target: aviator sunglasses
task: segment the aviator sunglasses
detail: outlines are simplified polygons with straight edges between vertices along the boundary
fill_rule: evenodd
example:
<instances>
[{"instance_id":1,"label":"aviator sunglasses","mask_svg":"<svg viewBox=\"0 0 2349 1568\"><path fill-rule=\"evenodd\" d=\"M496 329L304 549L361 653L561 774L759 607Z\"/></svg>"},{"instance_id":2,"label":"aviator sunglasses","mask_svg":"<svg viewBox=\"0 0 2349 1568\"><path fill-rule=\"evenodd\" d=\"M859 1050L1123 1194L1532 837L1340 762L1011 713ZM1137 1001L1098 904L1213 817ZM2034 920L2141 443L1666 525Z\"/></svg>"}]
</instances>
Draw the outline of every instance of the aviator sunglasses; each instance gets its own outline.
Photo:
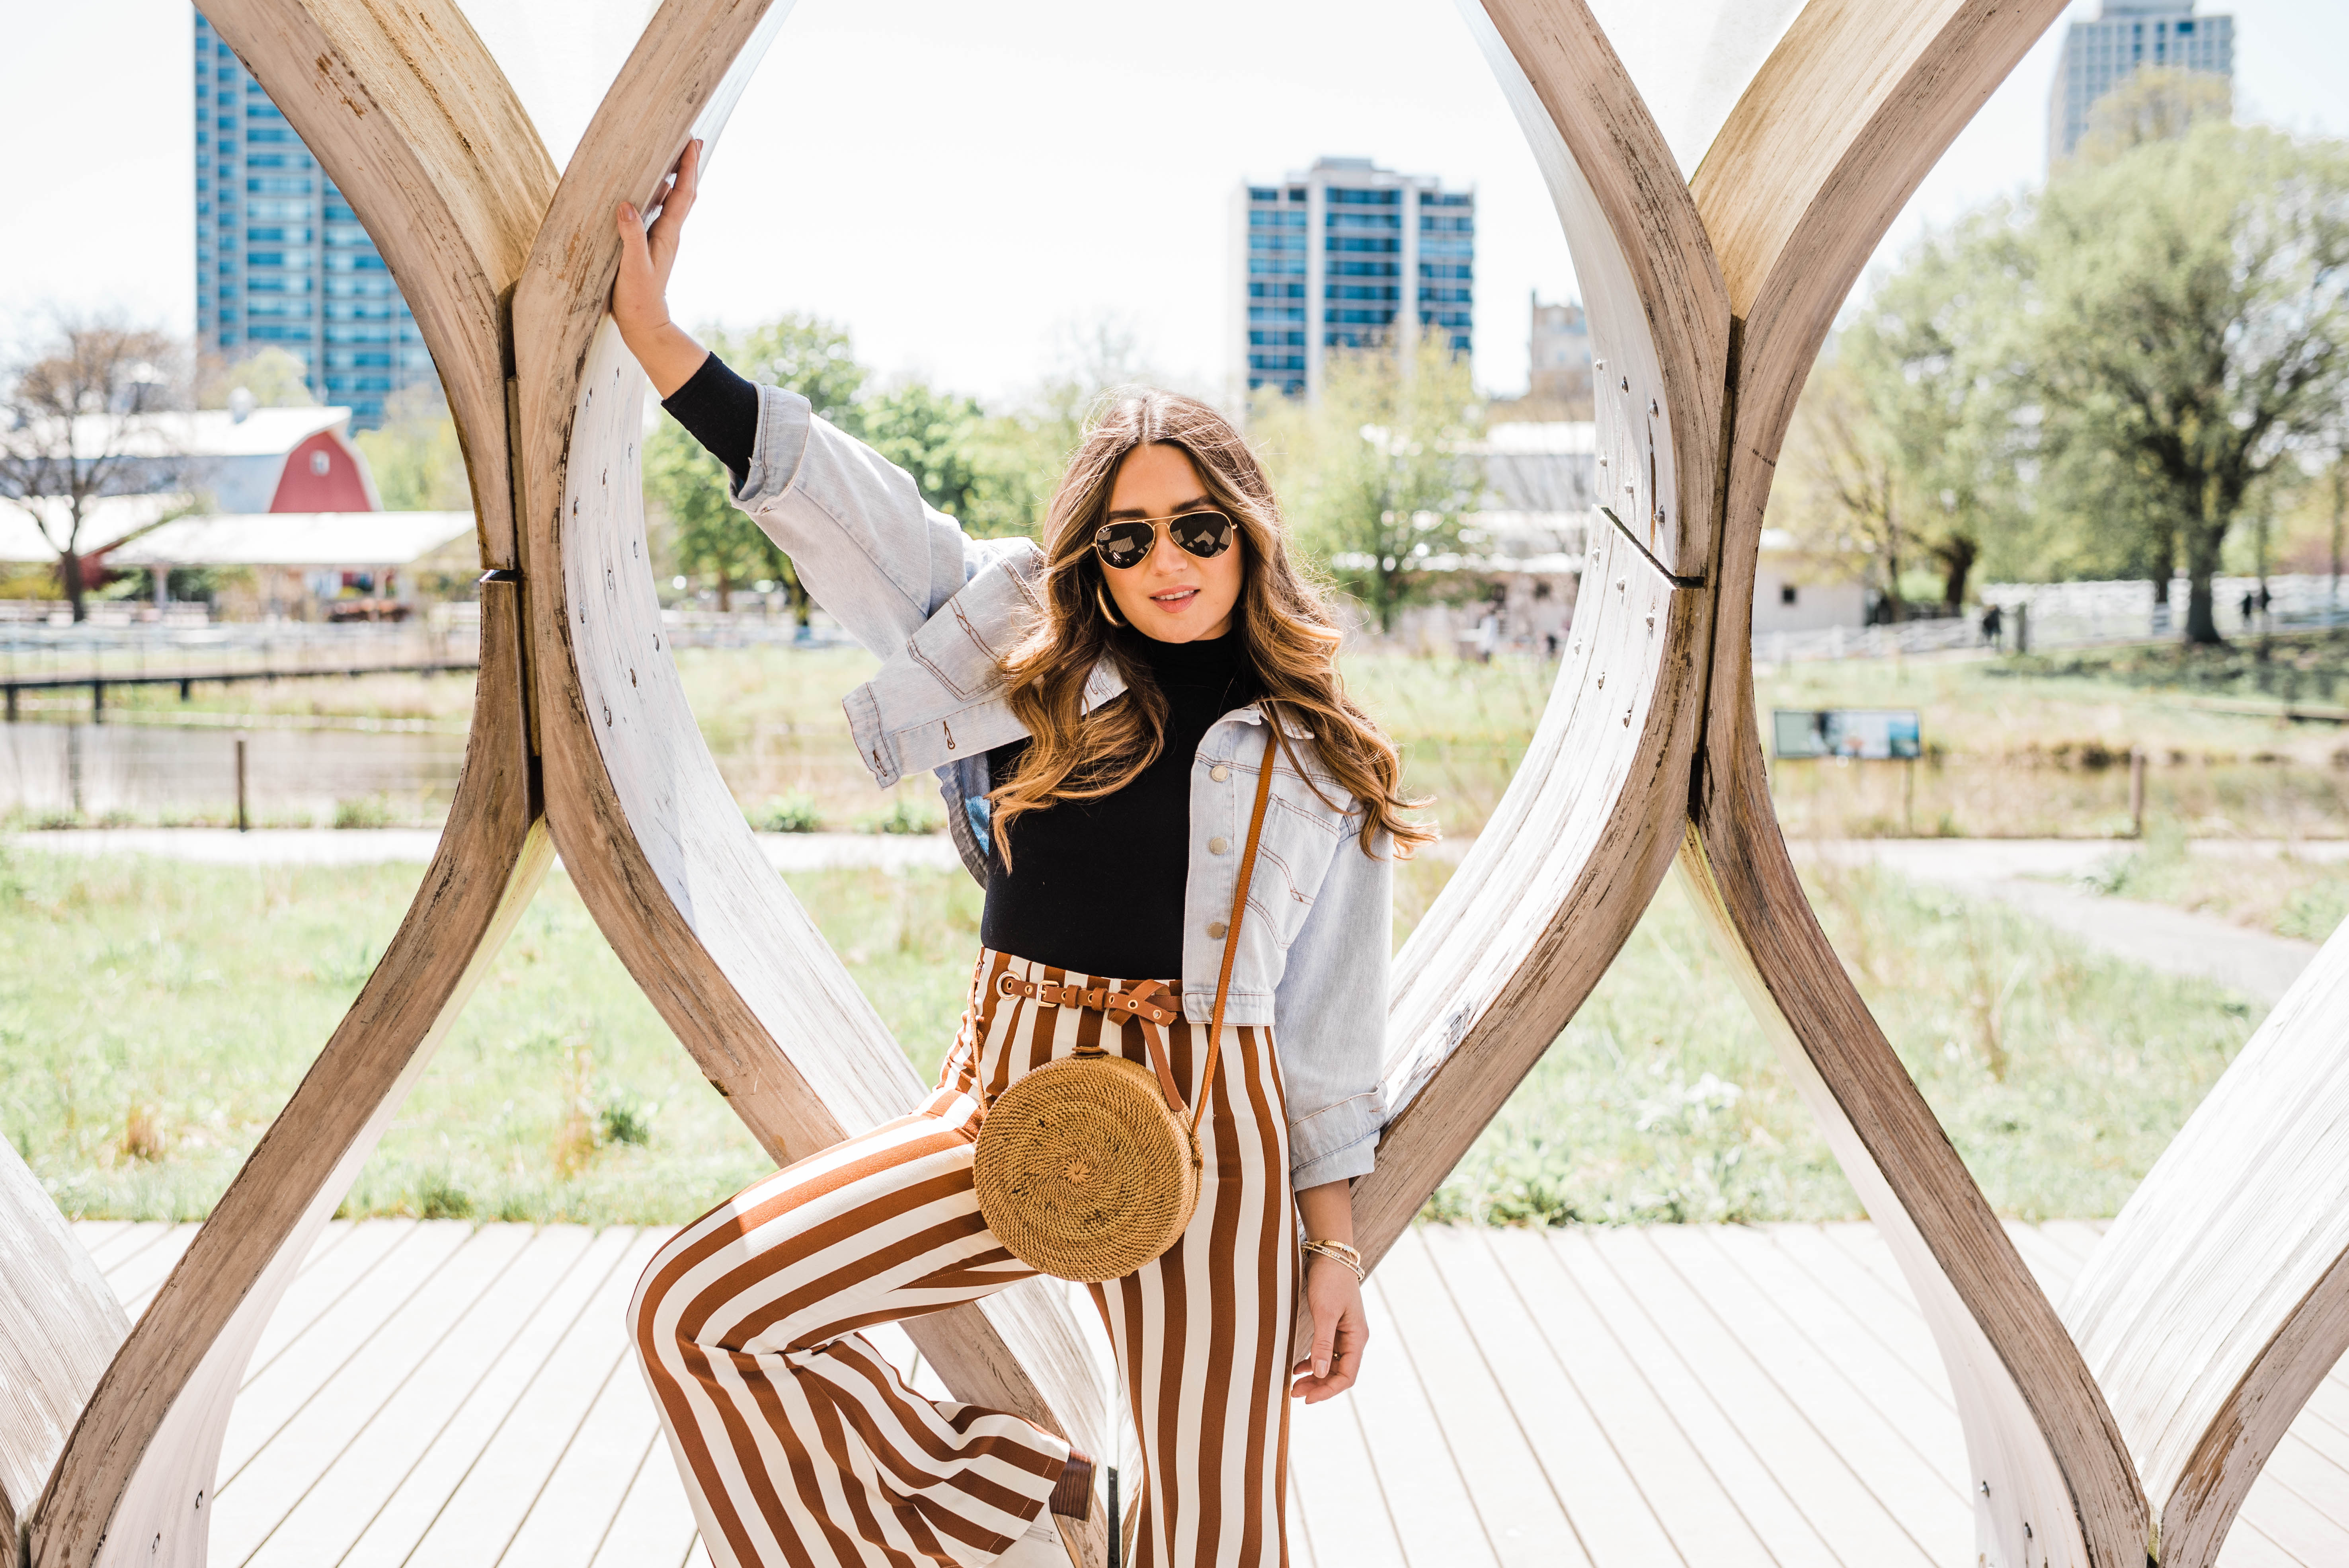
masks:
<instances>
[{"instance_id":1,"label":"aviator sunglasses","mask_svg":"<svg viewBox=\"0 0 2349 1568\"><path fill-rule=\"evenodd\" d=\"M1097 528L1092 543L1107 566L1122 570L1140 565L1154 549L1158 529L1163 525L1177 547L1200 559L1212 559L1228 550L1237 532L1230 518L1217 511L1190 511L1168 518L1121 520Z\"/></svg>"}]
</instances>

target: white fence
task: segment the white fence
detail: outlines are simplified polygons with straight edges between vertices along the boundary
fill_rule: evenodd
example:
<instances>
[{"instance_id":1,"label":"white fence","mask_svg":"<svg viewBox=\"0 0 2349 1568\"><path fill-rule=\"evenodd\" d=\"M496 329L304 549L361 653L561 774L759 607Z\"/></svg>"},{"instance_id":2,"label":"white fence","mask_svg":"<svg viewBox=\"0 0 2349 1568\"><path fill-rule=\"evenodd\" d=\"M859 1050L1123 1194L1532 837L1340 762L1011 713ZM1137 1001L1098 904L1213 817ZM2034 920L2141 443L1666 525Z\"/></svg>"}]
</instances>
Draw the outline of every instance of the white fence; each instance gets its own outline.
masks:
<instances>
[{"instance_id":1,"label":"white fence","mask_svg":"<svg viewBox=\"0 0 2349 1568\"><path fill-rule=\"evenodd\" d=\"M2190 583L2181 576L2173 581L2169 603L2157 604L2152 583L2141 580L1983 585L1981 601L2002 611L2000 646L2012 651L2025 640L2030 650L2176 639L2183 631ZM1754 657L1761 664L1920 654L1987 647L1981 610L1958 617L1942 617L1868 627L1832 627L1796 633L1756 634ZM2220 634L2226 637L2349 624L2349 602L2335 597L2335 581L2324 574L2270 576L2268 608L2258 608L2259 580L2230 576L2213 580L2214 615Z\"/></svg>"},{"instance_id":2,"label":"white fence","mask_svg":"<svg viewBox=\"0 0 2349 1568\"><path fill-rule=\"evenodd\" d=\"M468 662L478 656L479 627L475 606L437 606L432 614L400 623L222 622L69 623L0 622L0 679L152 677L187 672L212 674L283 674Z\"/></svg>"}]
</instances>

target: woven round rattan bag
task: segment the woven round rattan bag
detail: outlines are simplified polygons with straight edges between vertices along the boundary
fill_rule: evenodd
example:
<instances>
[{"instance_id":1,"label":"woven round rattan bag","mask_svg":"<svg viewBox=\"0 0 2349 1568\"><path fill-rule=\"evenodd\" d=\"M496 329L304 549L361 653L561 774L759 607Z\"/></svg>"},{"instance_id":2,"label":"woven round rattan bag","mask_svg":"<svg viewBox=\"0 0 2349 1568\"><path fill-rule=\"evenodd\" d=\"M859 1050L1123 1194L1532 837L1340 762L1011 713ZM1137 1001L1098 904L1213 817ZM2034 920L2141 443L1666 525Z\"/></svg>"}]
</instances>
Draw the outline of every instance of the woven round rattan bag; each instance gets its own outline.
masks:
<instances>
[{"instance_id":1,"label":"woven round rattan bag","mask_svg":"<svg viewBox=\"0 0 2349 1568\"><path fill-rule=\"evenodd\" d=\"M1092 1283L1122 1277L1166 1252L1188 1224L1200 1194L1200 1148L1188 1119L1171 1111L1158 1079L1147 1068L1094 1047L1048 1064L1022 1077L989 1104L974 1157L974 1181L981 1211L1008 1251L1040 1272L1067 1280Z\"/></svg>"}]
</instances>

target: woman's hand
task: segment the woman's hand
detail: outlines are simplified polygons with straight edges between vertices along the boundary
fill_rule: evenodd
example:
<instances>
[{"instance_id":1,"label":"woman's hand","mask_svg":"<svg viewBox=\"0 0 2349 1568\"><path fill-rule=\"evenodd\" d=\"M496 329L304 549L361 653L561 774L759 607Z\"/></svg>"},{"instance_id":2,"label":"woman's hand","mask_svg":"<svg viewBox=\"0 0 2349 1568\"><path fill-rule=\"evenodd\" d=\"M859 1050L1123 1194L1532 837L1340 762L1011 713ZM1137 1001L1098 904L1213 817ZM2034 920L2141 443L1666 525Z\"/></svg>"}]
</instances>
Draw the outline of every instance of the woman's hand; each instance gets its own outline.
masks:
<instances>
[{"instance_id":1,"label":"woman's hand","mask_svg":"<svg viewBox=\"0 0 2349 1568\"><path fill-rule=\"evenodd\" d=\"M1296 1364L1291 1393L1311 1405L1350 1388L1359 1373L1362 1351L1368 1336L1358 1277L1344 1261L1318 1252L1308 1253L1304 1295L1313 1324L1312 1344ZM1341 1179L1296 1191L1298 1214L1307 1238L1353 1245L1350 1182Z\"/></svg>"},{"instance_id":2,"label":"woman's hand","mask_svg":"<svg viewBox=\"0 0 2349 1568\"><path fill-rule=\"evenodd\" d=\"M1309 1253L1305 1287L1306 1303L1314 1326L1311 1347L1297 1363L1291 1394L1310 1405L1331 1398L1352 1387L1359 1374L1363 1348L1368 1337L1360 1282L1343 1261L1319 1253Z\"/></svg>"},{"instance_id":3,"label":"woman's hand","mask_svg":"<svg viewBox=\"0 0 2349 1568\"><path fill-rule=\"evenodd\" d=\"M621 202L615 212L623 251L612 296L611 314L626 345L664 399L686 383L707 357L707 351L670 320L665 295L679 244L682 226L696 199L701 141L690 141L659 194L659 213L647 232L633 204Z\"/></svg>"}]
</instances>

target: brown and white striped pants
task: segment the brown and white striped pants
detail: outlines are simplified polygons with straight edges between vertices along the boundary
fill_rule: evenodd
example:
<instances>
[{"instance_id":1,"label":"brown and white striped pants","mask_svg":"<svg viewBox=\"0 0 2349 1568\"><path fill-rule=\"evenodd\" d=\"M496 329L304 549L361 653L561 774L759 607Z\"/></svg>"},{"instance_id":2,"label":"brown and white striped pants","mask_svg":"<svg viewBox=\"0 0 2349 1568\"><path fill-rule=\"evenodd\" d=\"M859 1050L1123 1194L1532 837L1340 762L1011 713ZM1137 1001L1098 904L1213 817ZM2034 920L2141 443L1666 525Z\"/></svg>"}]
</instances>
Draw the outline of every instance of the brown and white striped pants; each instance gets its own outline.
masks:
<instances>
[{"instance_id":1,"label":"brown and white striped pants","mask_svg":"<svg viewBox=\"0 0 2349 1568\"><path fill-rule=\"evenodd\" d=\"M630 1308L630 1328L708 1547L718 1568L982 1566L1004 1553L1040 1512L1066 1461L1067 1444L1011 1415L918 1397L857 1330L977 1299L1031 1274L988 1231L973 1194L972 1153L982 1104L1029 1071L1092 1041L1147 1064L1141 1025L999 994L999 975L1084 986L1118 984L986 950L941 1086L916 1112L781 1170L678 1232L648 1265ZM1135 1274L1092 1287L1125 1385L1145 1470L1133 1568L1263 1568L1286 1563L1287 1382L1299 1268L1282 1096L1269 1029L1228 1026L1208 1111L1200 1123L1205 1169L1197 1211L1176 1245ZM1174 1075L1193 1099L1207 1031L1178 1021L1165 1032Z\"/></svg>"}]
</instances>

